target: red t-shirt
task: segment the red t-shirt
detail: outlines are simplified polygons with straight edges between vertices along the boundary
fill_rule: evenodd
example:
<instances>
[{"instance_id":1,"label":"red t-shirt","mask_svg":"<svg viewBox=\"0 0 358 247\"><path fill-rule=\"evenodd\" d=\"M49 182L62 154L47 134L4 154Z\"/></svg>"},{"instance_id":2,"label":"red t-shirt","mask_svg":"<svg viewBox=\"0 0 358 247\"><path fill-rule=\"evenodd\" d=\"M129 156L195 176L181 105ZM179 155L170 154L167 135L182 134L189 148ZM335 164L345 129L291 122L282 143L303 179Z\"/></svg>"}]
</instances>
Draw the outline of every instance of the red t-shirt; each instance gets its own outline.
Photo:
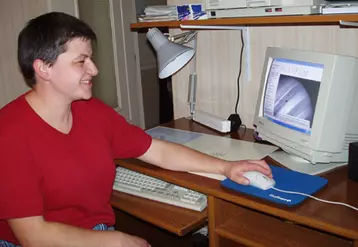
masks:
<instances>
[{"instance_id":1,"label":"red t-shirt","mask_svg":"<svg viewBox=\"0 0 358 247\"><path fill-rule=\"evenodd\" d=\"M26 102L24 95L18 98L4 107L0 111L0 240L4 240L18 244L7 223L6 219L43 215L46 221L58 222L90 229L101 222L112 226L115 220L110 201L115 173L114 158L131 158L140 156L146 152L151 144L151 137L138 127L127 123L125 119L108 106L96 99L85 101L79 101L72 103L73 124L71 131L65 135L49 125L38 116Z\"/></svg>"}]
</instances>

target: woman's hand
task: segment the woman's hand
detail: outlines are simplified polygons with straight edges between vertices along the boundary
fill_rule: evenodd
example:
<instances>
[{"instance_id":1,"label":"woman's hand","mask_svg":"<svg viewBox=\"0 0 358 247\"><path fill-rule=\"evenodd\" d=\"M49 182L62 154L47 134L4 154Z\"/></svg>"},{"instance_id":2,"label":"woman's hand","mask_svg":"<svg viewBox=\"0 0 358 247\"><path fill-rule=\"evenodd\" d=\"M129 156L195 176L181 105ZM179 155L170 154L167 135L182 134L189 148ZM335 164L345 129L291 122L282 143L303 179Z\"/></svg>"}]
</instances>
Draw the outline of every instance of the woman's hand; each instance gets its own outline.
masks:
<instances>
[{"instance_id":1,"label":"woman's hand","mask_svg":"<svg viewBox=\"0 0 358 247\"><path fill-rule=\"evenodd\" d=\"M249 183L248 179L244 177L243 176L244 173L250 171L257 171L271 178L272 178L272 173L271 169L265 161L261 160L244 160L240 161L228 161L228 163L224 171L224 175L228 178L240 184L244 185L248 185Z\"/></svg>"}]
</instances>

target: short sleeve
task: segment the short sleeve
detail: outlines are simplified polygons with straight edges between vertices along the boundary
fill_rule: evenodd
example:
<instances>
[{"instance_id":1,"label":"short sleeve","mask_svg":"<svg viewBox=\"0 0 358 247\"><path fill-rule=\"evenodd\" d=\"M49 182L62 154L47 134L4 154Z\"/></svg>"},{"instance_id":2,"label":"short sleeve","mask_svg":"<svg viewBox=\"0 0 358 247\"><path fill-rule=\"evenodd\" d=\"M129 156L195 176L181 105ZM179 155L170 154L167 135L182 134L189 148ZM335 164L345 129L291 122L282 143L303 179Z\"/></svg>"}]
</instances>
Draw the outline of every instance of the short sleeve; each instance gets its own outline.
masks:
<instances>
[{"instance_id":1,"label":"short sleeve","mask_svg":"<svg viewBox=\"0 0 358 247\"><path fill-rule=\"evenodd\" d=\"M144 154L148 150L150 146L152 141L152 137L139 127L129 123L127 121L124 117L114 111L113 110L114 114L112 116L112 122L111 120L113 131L112 147L115 158L136 158Z\"/></svg>"},{"instance_id":2,"label":"short sleeve","mask_svg":"<svg viewBox=\"0 0 358 247\"><path fill-rule=\"evenodd\" d=\"M39 168L36 165L26 141L22 141L20 137L16 138L7 134L0 135L0 199L0 220L33 216L43 215L43 200L40 187L41 179Z\"/></svg>"}]
</instances>

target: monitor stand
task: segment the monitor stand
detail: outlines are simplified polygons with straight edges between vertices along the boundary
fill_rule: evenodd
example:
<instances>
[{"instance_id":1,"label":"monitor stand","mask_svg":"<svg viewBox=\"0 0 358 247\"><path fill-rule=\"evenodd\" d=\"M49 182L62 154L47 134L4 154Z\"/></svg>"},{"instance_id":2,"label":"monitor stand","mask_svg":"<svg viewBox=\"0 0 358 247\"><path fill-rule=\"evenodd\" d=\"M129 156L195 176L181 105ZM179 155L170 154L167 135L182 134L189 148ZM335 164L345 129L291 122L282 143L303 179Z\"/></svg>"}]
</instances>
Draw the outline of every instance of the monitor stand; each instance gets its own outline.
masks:
<instances>
[{"instance_id":1,"label":"monitor stand","mask_svg":"<svg viewBox=\"0 0 358 247\"><path fill-rule=\"evenodd\" d=\"M347 164L347 162L341 163L319 163L313 164L306 160L302 158L295 155L290 154L284 151L278 151L271 153L269 156L273 159L280 163L282 165L292 170L307 174L314 175L320 174L322 173Z\"/></svg>"}]
</instances>

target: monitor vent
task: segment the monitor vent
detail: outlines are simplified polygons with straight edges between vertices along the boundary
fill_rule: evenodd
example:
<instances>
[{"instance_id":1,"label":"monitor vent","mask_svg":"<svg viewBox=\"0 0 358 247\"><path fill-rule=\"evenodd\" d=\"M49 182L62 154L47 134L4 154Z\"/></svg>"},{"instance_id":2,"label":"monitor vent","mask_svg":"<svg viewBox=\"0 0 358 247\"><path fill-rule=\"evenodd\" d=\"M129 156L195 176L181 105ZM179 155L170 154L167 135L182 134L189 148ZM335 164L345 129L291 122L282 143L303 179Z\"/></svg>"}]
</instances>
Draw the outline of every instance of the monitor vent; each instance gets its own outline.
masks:
<instances>
[{"instance_id":1,"label":"monitor vent","mask_svg":"<svg viewBox=\"0 0 358 247\"><path fill-rule=\"evenodd\" d=\"M349 148L349 143L356 142L358 141L358 134L351 134L347 133L345 136L344 144L342 150L348 150Z\"/></svg>"}]
</instances>

